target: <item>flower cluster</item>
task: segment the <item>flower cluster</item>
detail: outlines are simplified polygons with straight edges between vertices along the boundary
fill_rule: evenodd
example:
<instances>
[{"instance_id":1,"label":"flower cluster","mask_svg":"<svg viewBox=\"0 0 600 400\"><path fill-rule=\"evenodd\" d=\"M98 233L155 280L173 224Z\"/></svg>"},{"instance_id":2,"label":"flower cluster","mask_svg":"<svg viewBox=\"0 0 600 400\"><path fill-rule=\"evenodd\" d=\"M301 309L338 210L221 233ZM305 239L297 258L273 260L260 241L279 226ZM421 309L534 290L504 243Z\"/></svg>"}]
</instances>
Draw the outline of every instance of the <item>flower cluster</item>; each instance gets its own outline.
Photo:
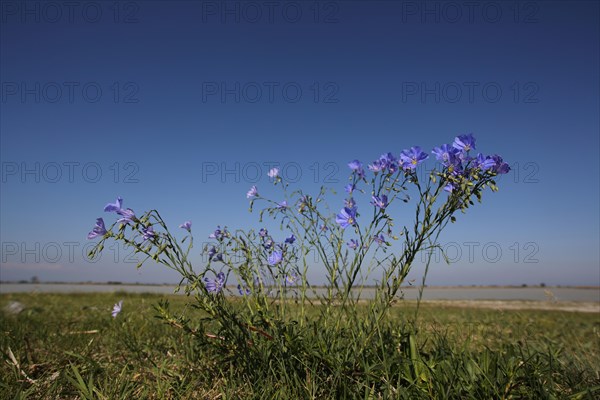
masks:
<instances>
[{"instance_id":1,"label":"flower cluster","mask_svg":"<svg viewBox=\"0 0 600 400\"><path fill-rule=\"evenodd\" d=\"M137 218L133 210L129 208L125 209L123 207L123 199L119 196L115 203L109 203L104 208L104 212L114 212L121 217L116 221L124 227L130 224L134 224L140 222ZM95 228L87 235L88 239L92 239L105 236L108 232L107 232L103 218L97 218ZM144 240L150 240L154 238L155 234L151 225L146 226L142 224L142 231Z\"/></svg>"},{"instance_id":2,"label":"flower cluster","mask_svg":"<svg viewBox=\"0 0 600 400\"><path fill-rule=\"evenodd\" d=\"M484 173L486 177L507 173L510 168L499 155L485 156L479 152L476 156L471 156L471 151L476 150L475 139L472 133L456 136L452 144L444 144L433 149L432 153L444 168L436 174L444 179L444 191L451 192L464 181L472 182L478 180L480 173ZM367 165L369 169L376 177L380 174L387 177L397 173L403 173L416 179L415 169L430 156L417 145L402 151L398 158L389 152L382 154L380 158ZM358 208L352 196L360 181L366 181L366 174L362 162L358 160L353 160L347 164L352 172L351 178L353 182L346 185L345 190L350 196L346 201L344 206L336 216L335 221L343 229L357 226ZM371 204L384 213L390 202L389 194L375 193L371 197ZM297 205L300 214L307 208L307 196L302 196ZM272 168L267 175L276 182L281 179L277 168ZM246 196L251 199L258 197L258 189L252 185ZM279 262L279 254L271 254L269 259L272 264ZM383 236L376 236L372 239L380 245L386 243ZM283 201L275 206L279 210L287 210L287 202ZM358 248L358 243L353 238L347 245L352 249ZM265 239L264 246L269 249L274 245L269 239ZM327 226L323 223L322 230L326 230ZM261 238L266 236L261 232Z\"/></svg>"},{"instance_id":3,"label":"flower cluster","mask_svg":"<svg viewBox=\"0 0 600 400\"><path fill-rule=\"evenodd\" d=\"M262 268L275 268L278 272L274 274L288 280L283 284L290 284L296 280L290 276L286 276L283 271L284 261L289 248L296 240L295 234L291 234L281 242L276 242L265 227L258 230L256 237L258 242L255 248L258 252L263 254L264 263L259 268L248 275L237 272L235 274L239 283L237 287L239 294L243 296L249 295L259 287L263 280L254 274L262 274ZM235 262L233 259L223 259L226 253L226 249L234 243L239 239L229 232L226 227L222 228L217 225L217 229L209 235L209 239L214 239L217 243L206 247L209 262L222 262L224 267L231 271L236 271ZM223 272L219 272L215 279L209 278L203 279L206 290L210 293L219 293L226 285L227 276Z\"/></svg>"},{"instance_id":4,"label":"flower cluster","mask_svg":"<svg viewBox=\"0 0 600 400\"><path fill-rule=\"evenodd\" d=\"M283 243L276 243L273 239L269 234L267 229L261 228L258 233L261 241L262 246L265 251L269 252L267 257L267 261L268 265L273 266L277 265L281 263L283 259L284 252L288 245L293 244L296 240L295 236L292 234L285 239Z\"/></svg>"},{"instance_id":5,"label":"flower cluster","mask_svg":"<svg viewBox=\"0 0 600 400\"><path fill-rule=\"evenodd\" d=\"M446 177L448 181L444 189L448 192L452 192L462 181L471 181L475 180L479 173L486 173L492 175L505 174L509 172L510 168L499 155L485 156L479 152L475 157L470 154L471 150L476 150L475 137L471 134L457 136L452 144L445 144L439 147L434 148L432 152L436 158L444 167L447 173Z\"/></svg>"},{"instance_id":6,"label":"flower cluster","mask_svg":"<svg viewBox=\"0 0 600 400\"><path fill-rule=\"evenodd\" d=\"M434 173L441 178L444 185L443 189L448 192L452 192L464 182L474 183L483 178L489 178L495 175L508 173L510 168L499 155L485 156L479 152L476 156L470 155L476 148L474 135L470 134L456 136L452 144L444 144L433 149L432 153L442 166L442 170ZM381 155L380 158L367 165L368 169L374 174L375 178L379 176L388 179L396 173L402 174L411 181L417 181L416 168L430 156L418 146L403 150L397 158L390 152ZM347 164L351 171L351 183L346 186L345 190L350 197L345 200L345 205L336 216L336 221L340 228L345 229L350 226L357 227L357 206L353 194L361 180L367 182L363 164L358 160L354 160ZM392 199L391 193L381 193L374 190L371 197L371 205L384 214ZM373 241L380 245L387 243L383 235L373 236ZM347 244L350 249L359 249L359 244L355 239L351 239Z\"/></svg>"},{"instance_id":7,"label":"flower cluster","mask_svg":"<svg viewBox=\"0 0 600 400\"><path fill-rule=\"evenodd\" d=\"M123 200L121 197L117 197L115 203L108 203L104 208L104 212L114 212L120 217L116 222L117 224L121 224L120 229L122 232L127 226L131 226L134 229L138 229L143 240L142 244L149 242L157 245L158 234L155 232L153 224L149 223L147 217L137 218L135 213L131 208L123 209ZM103 218L97 218L94 228L88 233L87 238L91 240L98 237L104 238L113 234L108 229L107 231ZM178 227L186 230L191 233L192 221L186 221Z\"/></svg>"},{"instance_id":8,"label":"flower cluster","mask_svg":"<svg viewBox=\"0 0 600 400\"><path fill-rule=\"evenodd\" d=\"M209 238L214 239L215 239L220 242L222 242L225 238L229 238L231 236L227 229L227 227L224 227L222 231L219 225L215 231L209 235Z\"/></svg>"},{"instance_id":9,"label":"flower cluster","mask_svg":"<svg viewBox=\"0 0 600 400\"><path fill-rule=\"evenodd\" d=\"M215 246L211 246L211 247L208 251L208 257L210 261L214 261L216 262L220 261L221 263L223 260L223 256L221 252L220 254Z\"/></svg>"},{"instance_id":10,"label":"flower cluster","mask_svg":"<svg viewBox=\"0 0 600 400\"><path fill-rule=\"evenodd\" d=\"M388 171L391 173L395 173L399 167L398 160L394 157L392 153L387 153L382 155L379 159L368 165L369 170L375 173L383 172Z\"/></svg>"}]
</instances>

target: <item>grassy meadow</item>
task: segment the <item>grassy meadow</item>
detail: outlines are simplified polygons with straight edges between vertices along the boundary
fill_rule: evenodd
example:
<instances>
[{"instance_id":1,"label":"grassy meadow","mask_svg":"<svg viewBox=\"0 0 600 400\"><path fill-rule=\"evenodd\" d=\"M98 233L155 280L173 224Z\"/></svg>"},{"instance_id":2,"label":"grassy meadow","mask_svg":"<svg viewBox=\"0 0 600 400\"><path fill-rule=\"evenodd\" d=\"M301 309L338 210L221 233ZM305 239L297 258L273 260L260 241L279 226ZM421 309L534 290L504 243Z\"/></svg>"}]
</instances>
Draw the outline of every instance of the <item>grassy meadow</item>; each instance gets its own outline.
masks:
<instances>
[{"instance_id":1,"label":"grassy meadow","mask_svg":"<svg viewBox=\"0 0 600 400\"><path fill-rule=\"evenodd\" d=\"M505 311L422 304L415 322L415 302L401 302L394 306L386 327L373 338L372 351L357 351L351 328L340 326L336 337L328 336L313 325L284 346L269 347L269 342L287 339L274 336L269 338L256 335L256 346L261 348L260 354L251 359L234 351L225 357L186 332L157 318L156 304L162 299L169 299L171 311L199 325L203 313L185 304L192 300L184 296L120 293L88 294L7 294L0 296L0 350L2 354L0 369L0 399L229 399L246 398L335 399L339 398L462 399L600 399L600 316L595 313L529 310ZM16 300L26 307L19 313L10 313L6 306ZM111 317L112 305L124 299L122 312L115 318ZM217 334L210 340L221 341Z\"/></svg>"}]
</instances>

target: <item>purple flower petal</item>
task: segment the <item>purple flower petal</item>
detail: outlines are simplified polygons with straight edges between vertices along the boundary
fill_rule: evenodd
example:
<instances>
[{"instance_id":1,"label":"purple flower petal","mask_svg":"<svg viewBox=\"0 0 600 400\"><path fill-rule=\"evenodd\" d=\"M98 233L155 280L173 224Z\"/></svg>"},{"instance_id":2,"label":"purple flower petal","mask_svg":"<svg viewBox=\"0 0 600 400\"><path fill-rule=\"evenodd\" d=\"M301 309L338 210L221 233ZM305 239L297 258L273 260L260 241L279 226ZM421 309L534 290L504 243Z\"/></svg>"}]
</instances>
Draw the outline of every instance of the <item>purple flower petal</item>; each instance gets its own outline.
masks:
<instances>
[{"instance_id":1,"label":"purple flower petal","mask_svg":"<svg viewBox=\"0 0 600 400\"><path fill-rule=\"evenodd\" d=\"M247 198L253 198L258 196L258 191L256 186L252 186L250 189L246 194Z\"/></svg>"},{"instance_id":2,"label":"purple flower petal","mask_svg":"<svg viewBox=\"0 0 600 400\"><path fill-rule=\"evenodd\" d=\"M267 259L269 265L275 265L281 262L282 260L282 252L277 250L276 250L271 253L272 254L268 257L268 261Z\"/></svg>"},{"instance_id":3,"label":"purple flower petal","mask_svg":"<svg viewBox=\"0 0 600 400\"><path fill-rule=\"evenodd\" d=\"M113 318L116 318L119 313L121 312L122 308L123 300L121 300L113 306L112 315Z\"/></svg>"},{"instance_id":4,"label":"purple flower petal","mask_svg":"<svg viewBox=\"0 0 600 400\"><path fill-rule=\"evenodd\" d=\"M116 222L126 224L133 223L136 217L134 212L132 209L128 208L129 209L123 210L123 209L116 211L118 215L119 215L123 216Z\"/></svg>"},{"instance_id":5,"label":"purple flower petal","mask_svg":"<svg viewBox=\"0 0 600 400\"><path fill-rule=\"evenodd\" d=\"M146 228L142 228L143 238L145 240L149 240L154 239L156 235L153 229L153 226L150 226Z\"/></svg>"},{"instance_id":6,"label":"purple flower petal","mask_svg":"<svg viewBox=\"0 0 600 400\"><path fill-rule=\"evenodd\" d=\"M476 149L475 144L475 139L472 133L464 135L460 135L456 137L453 143L453 147L466 153L472 150Z\"/></svg>"},{"instance_id":7,"label":"purple flower petal","mask_svg":"<svg viewBox=\"0 0 600 400\"><path fill-rule=\"evenodd\" d=\"M384 209L387 207L388 203L388 197L385 195L381 195L383 196L372 196L372 200L374 200L370 203L379 208Z\"/></svg>"},{"instance_id":8,"label":"purple flower petal","mask_svg":"<svg viewBox=\"0 0 600 400\"><path fill-rule=\"evenodd\" d=\"M351 239L347 244L350 249L356 249L358 246L358 241L354 240L356 239Z\"/></svg>"},{"instance_id":9,"label":"purple flower petal","mask_svg":"<svg viewBox=\"0 0 600 400\"><path fill-rule=\"evenodd\" d=\"M184 223L179 226L179 227L188 231L189 232L191 232L191 225L192 225L191 221L185 221Z\"/></svg>"},{"instance_id":10,"label":"purple flower petal","mask_svg":"<svg viewBox=\"0 0 600 400\"><path fill-rule=\"evenodd\" d=\"M105 206L104 209L105 212L116 212L120 211L122 207L123 199L120 197L118 197L115 203L110 203Z\"/></svg>"},{"instance_id":11,"label":"purple flower petal","mask_svg":"<svg viewBox=\"0 0 600 400\"><path fill-rule=\"evenodd\" d=\"M222 289L224 287L225 281L225 276L223 272L219 272L217 275L216 279L204 278L205 286L208 292L215 293L219 293Z\"/></svg>"},{"instance_id":12,"label":"purple flower petal","mask_svg":"<svg viewBox=\"0 0 600 400\"><path fill-rule=\"evenodd\" d=\"M292 244L294 243L296 239L294 235L292 233L291 236L285 239L285 243Z\"/></svg>"},{"instance_id":13,"label":"purple flower petal","mask_svg":"<svg viewBox=\"0 0 600 400\"><path fill-rule=\"evenodd\" d=\"M96 225L95 226L91 232L89 232L87 237L88 239L92 239L99 236L103 236L107 233L104 222L102 218L98 218L96 221Z\"/></svg>"}]
</instances>

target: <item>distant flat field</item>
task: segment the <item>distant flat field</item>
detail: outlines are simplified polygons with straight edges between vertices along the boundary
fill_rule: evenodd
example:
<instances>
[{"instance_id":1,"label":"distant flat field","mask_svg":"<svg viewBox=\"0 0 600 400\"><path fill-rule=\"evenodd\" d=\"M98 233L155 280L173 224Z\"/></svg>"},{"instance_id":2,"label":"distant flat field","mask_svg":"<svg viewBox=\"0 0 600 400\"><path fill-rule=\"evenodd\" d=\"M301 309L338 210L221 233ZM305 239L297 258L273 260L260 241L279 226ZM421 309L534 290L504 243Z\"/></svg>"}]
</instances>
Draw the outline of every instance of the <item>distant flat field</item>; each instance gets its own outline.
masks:
<instances>
[{"instance_id":1,"label":"distant flat field","mask_svg":"<svg viewBox=\"0 0 600 400\"><path fill-rule=\"evenodd\" d=\"M479 307L509 309L561 309L567 311L577 311L600 312L600 287L594 287L430 287L426 287L423 291L423 300L435 302L441 301L445 303L463 307ZM31 284L1 283L0 288L0 293L67 293L82 292L86 293L103 292L115 292L172 294L175 289L175 285L85 284ZM411 287L403 289L404 299L409 300L417 300L419 293L418 288ZM373 288L364 288L360 298L368 299L372 297L374 292ZM317 288L313 290L318 294L323 294L325 289ZM230 288L232 294L238 293L234 288Z\"/></svg>"}]
</instances>

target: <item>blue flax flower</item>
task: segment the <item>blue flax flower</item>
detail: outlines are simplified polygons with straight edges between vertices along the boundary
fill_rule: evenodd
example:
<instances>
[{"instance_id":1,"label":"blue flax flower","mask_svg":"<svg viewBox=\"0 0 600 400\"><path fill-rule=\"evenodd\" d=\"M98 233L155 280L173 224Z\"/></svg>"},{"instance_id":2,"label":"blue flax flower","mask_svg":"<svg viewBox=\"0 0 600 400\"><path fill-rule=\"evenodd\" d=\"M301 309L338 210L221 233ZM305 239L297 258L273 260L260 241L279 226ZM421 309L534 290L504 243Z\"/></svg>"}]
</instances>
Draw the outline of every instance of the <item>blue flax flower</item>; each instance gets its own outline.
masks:
<instances>
[{"instance_id":1,"label":"blue flax flower","mask_svg":"<svg viewBox=\"0 0 600 400\"><path fill-rule=\"evenodd\" d=\"M208 292L215 293L219 293L222 289L224 287L225 281L225 275L223 272L219 272L217 275L216 279L204 278L205 286Z\"/></svg>"},{"instance_id":2,"label":"blue flax flower","mask_svg":"<svg viewBox=\"0 0 600 400\"><path fill-rule=\"evenodd\" d=\"M191 232L191 225L192 225L191 221L185 221L184 223L179 226L179 227L188 231L189 232Z\"/></svg>"},{"instance_id":3,"label":"blue flax flower","mask_svg":"<svg viewBox=\"0 0 600 400\"><path fill-rule=\"evenodd\" d=\"M281 262L282 260L282 252L277 250L276 250L271 253L272 254L268 257L268 261L267 259L269 265L275 265Z\"/></svg>"},{"instance_id":4,"label":"blue flax flower","mask_svg":"<svg viewBox=\"0 0 600 400\"><path fill-rule=\"evenodd\" d=\"M122 209L116 212L123 218L121 218L116 222L126 224L133 223L136 217L134 212L132 209L128 208L129 209Z\"/></svg>"},{"instance_id":5,"label":"blue flax flower","mask_svg":"<svg viewBox=\"0 0 600 400\"><path fill-rule=\"evenodd\" d=\"M509 165L505 162L503 160L499 155L494 155L490 157L495 161L495 165L492 169L492 171L498 174L504 174L509 173L510 169Z\"/></svg>"},{"instance_id":6,"label":"blue flax flower","mask_svg":"<svg viewBox=\"0 0 600 400\"><path fill-rule=\"evenodd\" d=\"M354 160L350 162L349 161L348 166L351 170L356 171L360 170L362 167L362 163L358 160Z\"/></svg>"},{"instance_id":7,"label":"blue flax flower","mask_svg":"<svg viewBox=\"0 0 600 400\"><path fill-rule=\"evenodd\" d=\"M445 185L443 190L449 193L452 193L455 188L455 184L450 182L451 183L449 183Z\"/></svg>"},{"instance_id":8,"label":"blue flax flower","mask_svg":"<svg viewBox=\"0 0 600 400\"><path fill-rule=\"evenodd\" d=\"M362 164L359 160L354 160L349 163L348 162L348 167L360 178L364 178L364 170Z\"/></svg>"},{"instance_id":9,"label":"blue flax flower","mask_svg":"<svg viewBox=\"0 0 600 400\"><path fill-rule=\"evenodd\" d=\"M122 308L123 300L120 300L119 302L114 305L111 314L113 318L116 318L119 313L121 312Z\"/></svg>"},{"instance_id":10,"label":"blue flax flower","mask_svg":"<svg viewBox=\"0 0 600 400\"><path fill-rule=\"evenodd\" d=\"M242 296L246 295L250 295L251 291L250 290L247 286L242 287L240 284L237 285L238 291Z\"/></svg>"},{"instance_id":11,"label":"blue flax flower","mask_svg":"<svg viewBox=\"0 0 600 400\"><path fill-rule=\"evenodd\" d=\"M219 240L217 241L222 241L224 238L229 236L229 232L228 232L226 227L221 230L220 225L218 225L216 230L208 236L210 237L208 238Z\"/></svg>"},{"instance_id":12,"label":"blue flax flower","mask_svg":"<svg viewBox=\"0 0 600 400\"><path fill-rule=\"evenodd\" d=\"M105 206L104 209L105 212L117 212L121 210L122 209L123 199L120 197L118 197L115 203L110 203Z\"/></svg>"},{"instance_id":13,"label":"blue flax flower","mask_svg":"<svg viewBox=\"0 0 600 400\"><path fill-rule=\"evenodd\" d=\"M91 239L95 238L99 236L103 236L107 233L104 222L102 218L97 218L95 226L91 232L89 232L87 238Z\"/></svg>"},{"instance_id":14,"label":"blue flax flower","mask_svg":"<svg viewBox=\"0 0 600 400\"><path fill-rule=\"evenodd\" d=\"M296 239L294 235L292 233L291 236L285 239L285 243L292 244L294 243Z\"/></svg>"},{"instance_id":15,"label":"blue flax flower","mask_svg":"<svg viewBox=\"0 0 600 400\"><path fill-rule=\"evenodd\" d=\"M436 157L438 161L442 162L443 165L448 166L461 161L458 158L458 154L460 150L448 144L444 144L439 147L435 147L432 152Z\"/></svg>"},{"instance_id":16,"label":"blue flax flower","mask_svg":"<svg viewBox=\"0 0 600 400\"><path fill-rule=\"evenodd\" d=\"M291 274L287 274L285 280L288 285L295 285L299 278L298 274L294 271L293 270Z\"/></svg>"},{"instance_id":17,"label":"blue flax flower","mask_svg":"<svg viewBox=\"0 0 600 400\"><path fill-rule=\"evenodd\" d=\"M256 186L252 186L250 189L246 194L247 198L253 198L258 196L258 191Z\"/></svg>"},{"instance_id":18,"label":"blue flax flower","mask_svg":"<svg viewBox=\"0 0 600 400\"><path fill-rule=\"evenodd\" d=\"M387 195L382 195L380 196L372 196L372 200L374 200L370 203L379 208L384 209L388 206L388 199Z\"/></svg>"},{"instance_id":19,"label":"blue flax flower","mask_svg":"<svg viewBox=\"0 0 600 400\"><path fill-rule=\"evenodd\" d=\"M474 164L475 168L478 168L484 171L490 170L496 166L496 161L492 158L488 156L487 157L480 153L479 153L476 158L475 157Z\"/></svg>"},{"instance_id":20,"label":"blue flax flower","mask_svg":"<svg viewBox=\"0 0 600 400\"><path fill-rule=\"evenodd\" d=\"M381 245L385 243L385 238L383 234L378 235L380 236L375 235L373 238L375 242L379 245Z\"/></svg>"},{"instance_id":21,"label":"blue flax flower","mask_svg":"<svg viewBox=\"0 0 600 400\"><path fill-rule=\"evenodd\" d=\"M358 241L354 239L351 239L347 244L350 249L356 249L358 246Z\"/></svg>"},{"instance_id":22,"label":"blue flax flower","mask_svg":"<svg viewBox=\"0 0 600 400\"><path fill-rule=\"evenodd\" d=\"M303 213L305 209L308 205L309 198L306 196L301 196L299 200L298 200L296 204L298 208L298 212L301 213Z\"/></svg>"},{"instance_id":23,"label":"blue flax flower","mask_svg":"<svg viewBox=\"0 0 600 400\"><path fill-rule=\"evenodd\" d=\"M268 250L273 247L274 243L275 244L271 238L268 238L264 241L263 246L266 250Z\"/></svg>"},{"instance_id":24,"label":"blue flax flower","mask_svg":"<svg viewBox=\"0 0 600 400\"><path fill-rule=\"evenodd\" d=\"M154 239L156 235L153 229L153 226L150 226L146 228L142 228L143 235L143 239L145 240L149 240Z\"/></svg>"},{"instance_id":25,"label":"blue flax flower","mask_svg":"<svg viewBox=\"0 0 600 400\"><path fill-rule=\"evenodd\" d=\"M117 222L126 224L134 222L135 216L134 212L131 208L125 209L122 208L123 203L123 199L120 197L118 197L115 203L110 203L105 206L104 209L105 212L115 212L122 217Z\"/></svg>"},{"instance_id":26,"label":"blue flax flower","mask_svg":"<svg viewBox=\"0 0 600 400\"><path fill-rule=\"evenodd\" d=\"M419 146L414 146L408 150L404 150L401 152L400 159L402 163L402 167L405 169L415 169L417 166L419 164L429 157L425 152L423 152Z\"/></svg>"},{"instance_id":27,"label":"blue flax flower","mask_svg":"<svg viewBox=\"0 0 600 400\"><path fill-rule=\"evenodd\" d=\"M355 207L352 208L344 207L336 217L336 222L344 229L351 225L356 225L356 218L357 208Z\"/></svg>"},{"instance_id":28,"label":"blue flax flower","mask_svg":"<svg viewBox=\"0 0 600 400\"><path fill-rule=\"evenodd\" d=\"M379 160L384 170L386 169L390 172L388 173L393 173L397 171L398 169L398 160L393 154L388 152L388 153L381 155Z\"/></svg>"},{"instance_id":29,"label":"blue flax flower","mask_svg":"<svg viewBox=\"0 0 600 400\"><path fill-rule=\"evenodd\" d=\"M473 135L474 134L469 134L465 135L460 135L456 137L453 143L453 147L466 153L470 151L470 150L474 150L476 149L475 144L475 139Z\"/></svg>"},{"instance_id":30,"label":"blue flax flower","mask_svg":"<svg viewBox=\"0 0 600 400\"><path fill-rule=\"evenodd\" d=\"M209 260L212 260L215 255L217 254L217 250L215 246L213 246L209 249L208 254Z\"/></svg>"},{"instance_id":31,"label":"blue flax flower","mask_svg":"<svg viewBox=\"0 0 600 400\"><path fill-rule=\"evenodd\" d=\"M379 172L383 171L385 168L385 164L382 163L381 160L375 160L373 163L368 165L368 169L376 174Z\"/></svg>"}]
</instances>

